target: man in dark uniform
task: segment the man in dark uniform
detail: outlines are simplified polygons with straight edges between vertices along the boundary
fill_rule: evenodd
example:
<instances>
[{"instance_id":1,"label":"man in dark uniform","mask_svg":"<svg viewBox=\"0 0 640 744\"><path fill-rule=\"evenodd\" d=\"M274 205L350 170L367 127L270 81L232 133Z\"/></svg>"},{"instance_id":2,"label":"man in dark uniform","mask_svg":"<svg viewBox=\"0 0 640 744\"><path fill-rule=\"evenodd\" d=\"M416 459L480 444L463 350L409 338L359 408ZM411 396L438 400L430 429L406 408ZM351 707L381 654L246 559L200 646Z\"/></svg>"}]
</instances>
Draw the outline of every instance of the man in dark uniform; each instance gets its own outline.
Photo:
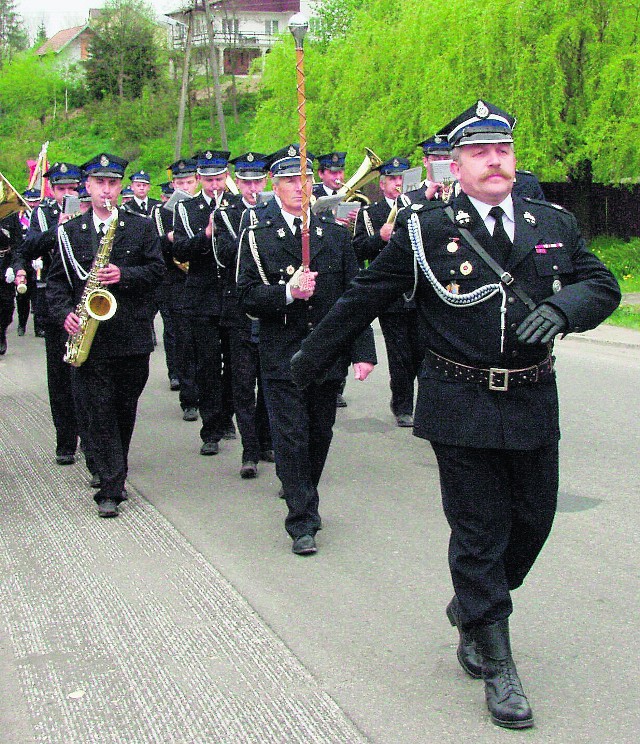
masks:
<instances>
[{"instance_id":1,"label":"man in dark uniform","mask_svg":"<svg viewBox=\"0 0 640 744\"><path fill-rule=\"evenodd\" d=\"M146 171L141 170L131 175L131 185L130 187L134 197L126 202L126 207L128 211L145 216L150 216L153 207L162 203L158 200L148 196L151 187L150 176Z\"/></svg>"},{"instance_id":2,"label":"man in dark uniform","mask_svg":"<svg viewBox=\"0 0 640 744\"><path fill-rule=\"evenodd\" d=\"M49 314L45 289L52 260L58 249L57 232L62 215L64 195L76 196L82 176L79 166L70 163L57 162L43 176L48 179L54 199L45 201L32 213L30 226L20 249L21 259L15 275L18 281L27 276L27 269L33 260L41 263L42 267L38 270L36 304L33 315L44 325L48 389L52 417L56 433L56 462L61 465L74 464L79 432L79 425L73 393L72 368L62 361L67 335L62 327Z\"/></svg>"},{"instance_id":3,"label":"man in dark uniform","mask_svg":"<svg viewBox=\"0 0 640 744\"><path fill-rule=\"evenodd\" d=\"M240 192L239 196L229 199L229 205L216 210L214 218L215 236L219 255L225 266L221 326L227 329L230 347L234 409L242 442L241 478L247 479L257 477L259 460L274 461L270 430L259 372L260 368L258 349L259 321L248 317L239 304L236 285L240 228L243 213L250 209L249 222L257 222L252 218L259 194L264 191L267 175L267 156L257 152L249 152L228 161L234 165L235 182Z\"/></svg>"},{"instance_id":4,"label":"man in dark uniform","mask_svg":"<svg viewBox=\"0 0 640 744\"><path fill-rule=\"evenodd\" d=\"M196 197L179 203L175 211L172 254L180 262L190 262L185 287L185 301L195 345L196 363L196 380L198 389L200 414L202 418L200 454L207 456L218 454L219 442L224 433L222 406L221 346L219 326L222 296L222 273L225 268L217 253L213 232L213 214L215 209L228 203L224 194L228 168L229 152L207 151L197 155L197 171L202 187L201 193Z\"/></svg>"},{"instance_id":5,"label":"man in dark uniform","mask_svg":"<svg viewBox=\"0 0 640 744\"><path fill-rule=\"evenodd\" d=\"M316 198L324 196L328 196L335 195L344 183L344 171L347 152L332 152L317 156L318 164L318 176L321 182L314 184L312 193Z\"/></svg>"},{"instance_id":6,"label":"man in dark uniform","mask_svg":"<svg viewBox=\"0 0 640 744\"><path fill-rule=\"evenodd\" d=\"M380 325L385 341L389 368L391 395L390 407L398 426L410 428L413 424L414 384L423 354L418 334L415 304L412 299L401 298L381 312L379 319ZM383 193L383 199L360 210L356 219L353 244L357 259L362 264L366 260L373 261L387 244L394 229L394 222L390 215L391 211L396 209L402 186L403 173L411 166L406 158L396 157L388 160L380 166L380 187Z\"/></svg>"},{"instance_id":7,"label":"man in dark uniform","mask_svg":"<svg viewBox=\"0 0 640 744\"><path fill-rule=\"evenodd\" d=\"M494 723L511 729L533 726L533 716L511 656L508 619L512 611L511 592L522 584L551 530L557 500L559 420L552 343L556 334L589 330L605 319L619 303L620 291L612 274L586 247L573 215L552 204L512 196L515 167L511 116L480 100L448 125L448 137L453 149L453 172L463 190L448 206L437 200L401 210L392 240L372 265L355 279L352 287L306 342L292 365L293 379L302 385L327 369L338 352L388 304L414 286L414 265L418 265L416 302L427 349L421 372L414 433L430 441L438 461L444 510L451 529L449 560L455 594L446 613L461 635L457 655L466 673L484 679L486 700Z\"/></svg>"},{"instance_id":8,"label":"man in dark uniform","mask_svg":"<svg viewBox=\"0 0 640 744\"><path fill-rule=\"evenodd\" d=\"M433 163L438 161L449 160L451 156L450 148L447 140L445 136L439 134L428 138L417 145L422 148L423 154L423 161L426 171L426 177L418 189L406 192L406 195L412 203L420 203L436 198L441 198L441 193L443 186L442 182L437 180L434 175ZM451 181L453 184L453 176L451 176Z\"/></svg>"},{"instance_id":9,"label":"man in dark uniform","mask_svg":"<svg viewBox=\"0 0 640 744\"><path fill-rule=\"evenodd\" d=\"M128 471L128 452L135 424L138 400L148 379L150 354L153 349L151 310L155 291L165 271L157 237L153 233L151 220L115 207L121 188L127 161L107 153L101 153L81 166L87 174L86 188L92 199L92 209L65 222L58 231L59 250L54 256L49 276L47 294L52 320L60 325L68 335L79 331L81 319L76 310L84 291L87 278L103 238L113 235L108 265L97 270L96 280L112 293L117 305L115 313L110 319L99 322L87 360L76 371L76 380L89 414L88 428L92 454L101 478L100 486L94 497L100 517L115 517L119 514L118 505L126 497L125 482Z\"/></svg>"},{"instance_id":10,"label":"man in dark uniform","mask_svg":"<svg viewBox=\"0 0 640 744\"><path fill-rule=\"evenodd\" d=\"M7 340L6 333L8 326L12 323L14 314L14 299L16 294L14 261L16 261L17 251L22 241L22 231L18 212L14 212L0 220L0 356L5 354L7 350Z\"/></svg>"},{"instance_id":11,"label":"man in dark uniform","mask_svg":"<svg viewBox=\"0 0 640 744\"><path fill-rule=\"evenodd\" d=\"M238 289L244 309L249 315L260 319L259 348L262 380L272 432L277 474L282 484L288 508L284 526L293 540L292 552L302 555L316 552L315 535L320 526L318 486L330 445L336 413L336 394L351 358L357 379L365 379L376 362L372 330L368 329L353 345L352 350L335 365L322 382L301 391L292 383L288 360L311 330L334 304L357 272L357 265L347 229L328 218L310 215L310 269L308 286L301 285L302 182L299 153L285 156L271 165L272 181L281 206L279 214L248 229L242 234ZM311 159L306 159L307 175L312 176Z\"/></svg>"}]
</instances>

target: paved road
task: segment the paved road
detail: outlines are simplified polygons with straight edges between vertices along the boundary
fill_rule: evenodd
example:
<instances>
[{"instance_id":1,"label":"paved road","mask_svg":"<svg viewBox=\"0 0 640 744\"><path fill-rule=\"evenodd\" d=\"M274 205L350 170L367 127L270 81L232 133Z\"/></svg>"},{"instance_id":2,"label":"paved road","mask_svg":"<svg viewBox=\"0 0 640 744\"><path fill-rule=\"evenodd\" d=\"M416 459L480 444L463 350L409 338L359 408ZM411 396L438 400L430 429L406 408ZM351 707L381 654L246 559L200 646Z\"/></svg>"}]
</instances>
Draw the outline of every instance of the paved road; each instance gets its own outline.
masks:
<instances>
[{"instance_id":1,"label":"paved road","mask_svg":"<svg viewBox=\"0 0 640 744\"><path fill-rule=\"evenodd\" d=\"M182 422L175 392L169 392L161 353L155 353L133 443L129 486L132 496L117 521L96 518L84 467L59 468L52 464L53 438L47 412L41 339L11 337L9 352L0 362L0 499L4 509L0 525L0 719L2 744L112 742L373 742L377 744L449 742L496 743L518 735L530 742L635 743L640 716L637 711L638 585L638 482L640 333L606 327L557 344L563 425L560 509L552 537L526 585L517 594L511 634L520 670L536 714L536 729L519 733L501 731L488 722L481 684L464 677L455 660L455 636L442 611L451 594L446 563L447 527L440 508L435 460L427 444L391 424L385 364L365 383L349 382L321 492L322 529L317 556L293 557L282 523L284 514L272 465L263 465L255 482L239 479L240 442L225 442L218 457L199 457L198 424Z\"/></svg>"}]
</instances>

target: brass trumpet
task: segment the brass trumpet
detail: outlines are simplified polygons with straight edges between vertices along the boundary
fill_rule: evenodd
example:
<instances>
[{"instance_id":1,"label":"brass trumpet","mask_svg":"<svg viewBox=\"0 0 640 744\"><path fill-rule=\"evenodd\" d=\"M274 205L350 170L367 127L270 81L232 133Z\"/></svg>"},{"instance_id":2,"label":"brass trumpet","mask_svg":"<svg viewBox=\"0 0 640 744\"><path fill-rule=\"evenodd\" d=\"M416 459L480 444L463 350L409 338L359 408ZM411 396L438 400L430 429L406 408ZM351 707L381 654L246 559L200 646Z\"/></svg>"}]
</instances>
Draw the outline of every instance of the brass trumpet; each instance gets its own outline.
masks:
<instances>
[{"instance_id":1,"label":"brass trumpet","mask_svg":"<svg viewBox=\"0 0 640 744\"><path fill-rule=\"evenodd\" d=\"M30 214L31 210L29 206L22 196L11 184L1 172L0 175L0 220L12 214L25 210Z\"/></svg>"}]
</instances>

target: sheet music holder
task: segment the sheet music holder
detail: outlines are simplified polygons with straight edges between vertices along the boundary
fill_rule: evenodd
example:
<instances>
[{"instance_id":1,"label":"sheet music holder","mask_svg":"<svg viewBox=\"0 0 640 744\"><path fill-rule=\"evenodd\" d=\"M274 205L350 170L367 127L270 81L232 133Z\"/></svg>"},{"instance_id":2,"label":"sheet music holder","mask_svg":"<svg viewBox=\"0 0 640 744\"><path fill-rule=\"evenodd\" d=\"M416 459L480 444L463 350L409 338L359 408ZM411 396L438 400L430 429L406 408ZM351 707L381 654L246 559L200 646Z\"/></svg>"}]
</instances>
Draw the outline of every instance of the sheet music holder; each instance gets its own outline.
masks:
<instances>
[{"instance_id":1,"label":"sheet music holder","mask_svg":"<svg viewBox=\"0 0 640 744\"><path fill-rule=\"evenodd\" d=\"M417 189L421 186L422 180L422 166L408 169L403 174L401 189L403 194Z\"/></svg>"},{"instance_id":2,"label":"sheet music holder","mask_svg":"<svg viewBox=\"0 0 640 744\"><path fill-rule=\"evenodd\" d=\"M162 207L174 213L177 205L180 202L193 198L191 194L185 191L179 189L175 189L170 198L162 205Z\"/></svg>"},{"instance_id":3,"label":"sheet music holder","mask_svg":"<svg viewBox=\"0 0 640 744\"><path fill-rule=\"evenodd\" d=\"M312 214L319 214L328 210L334 210L343 200L343 195L330 195L318 197L311 207Z\"/></svg>"}]
</instances>

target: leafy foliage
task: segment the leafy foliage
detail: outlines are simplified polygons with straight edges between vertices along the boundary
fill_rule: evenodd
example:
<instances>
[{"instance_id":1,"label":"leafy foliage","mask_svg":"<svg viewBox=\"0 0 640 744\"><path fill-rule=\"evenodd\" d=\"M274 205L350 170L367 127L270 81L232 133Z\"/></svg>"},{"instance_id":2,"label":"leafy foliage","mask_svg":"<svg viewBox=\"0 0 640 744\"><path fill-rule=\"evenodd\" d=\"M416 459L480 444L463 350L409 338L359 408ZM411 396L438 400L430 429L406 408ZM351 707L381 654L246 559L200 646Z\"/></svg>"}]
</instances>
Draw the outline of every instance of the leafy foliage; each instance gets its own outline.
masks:
<instances>
[{"instance_id":1,"label":"leafy foliage","mask_svg":"<svg viewBox=\"0 0 640 744\"><path fill-rule=\"evenodd\" d=\"M595 181L606 182L640 177L640 149L636 141L640 114L640 0L526 0L457 0L445 8L434 0L410 3L393 0L328 0L326 33L317 41L305 40L305 60L309 146L313 152L336 148L349 150L347 170L358 165L365 145L383 157L406 155L419 164L421 154L415 146L477 99L485 99L517 115L516 145L519 162L549 182L582 177L592 172ZM261 98L252 134L268 152L297 137L295 98L295 61L292 41L286 36L267 58Z\"/></svg>"},{"instance_id":2,"label":"leafy foliage","mask_svg":"<svg viewBox=\"0 0 640 744\"><path fill-rule=\"evenodd\" d=\"M11 60L16 53L26 49L29 43L28 35L23 23L16 11L14 0L0 0L0 67Z\"/></svg>"},{"instance_id":3,"label":"leafy foliage","mask_svg":"<svg viewBox=\"0 0 640 744\"><path fill-rule=\"evenodd\" d=\"M121 99L133 99L140 96L145 86L149 84L158 85L161 78L159 59L159 33L154 21L154 10L143 0L108 0L98 19L92 27L96 34L90 43L89 52L90 56L86 64L86 78L88 87L94 98L99 99L109 96L117 96Z\"/></svg>"}]
</instances>

